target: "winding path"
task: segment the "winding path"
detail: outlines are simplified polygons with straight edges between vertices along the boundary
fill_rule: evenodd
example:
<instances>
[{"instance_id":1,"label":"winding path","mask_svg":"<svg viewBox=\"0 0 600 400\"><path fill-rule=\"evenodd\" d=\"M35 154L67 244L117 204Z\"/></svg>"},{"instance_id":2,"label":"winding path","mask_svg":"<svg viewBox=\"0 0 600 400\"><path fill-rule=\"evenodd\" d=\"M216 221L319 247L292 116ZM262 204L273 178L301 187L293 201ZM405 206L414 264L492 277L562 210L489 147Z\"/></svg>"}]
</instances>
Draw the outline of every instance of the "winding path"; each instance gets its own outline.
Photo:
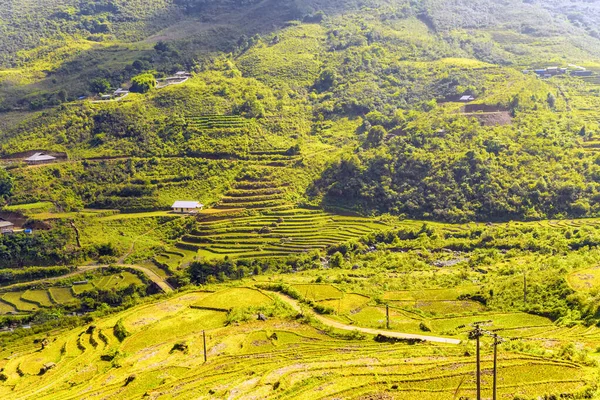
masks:
<instances>
[{"instance_id":1,"label":"winding path","mask_svg":"<svg viewBox=\"0 0 600 400\"><path fill-rule=\"evenodd\" d=\"M314 317L322 323L333 328L350 331L356 331L372 335L381 335L392 338L407 339L414 339L447 344L459 344L462 342L458 339L448 338L433 336L414 334L378 329L366 328L349 325L339 322L318 314L311 309L307 311ZM290 297L277 292L271 292L276 294L280 299L290 305L295 310L300 313L305 312L298 302Z\"/></svg>"},{"instance_id":2,"label":"winding path","mask_svg":"<svg viewBox=\"0 0 600 400\"><path fill-rule=\"evenodd\" d=\"M148 268L137 265L122 264L118 264L118 266L128 268L134 269L140 271L146 275L146 277L156 284L162 291L166 293L170 293L174 291L174 289L161 277L153 271Z\"/></svg>"}]
</instances>

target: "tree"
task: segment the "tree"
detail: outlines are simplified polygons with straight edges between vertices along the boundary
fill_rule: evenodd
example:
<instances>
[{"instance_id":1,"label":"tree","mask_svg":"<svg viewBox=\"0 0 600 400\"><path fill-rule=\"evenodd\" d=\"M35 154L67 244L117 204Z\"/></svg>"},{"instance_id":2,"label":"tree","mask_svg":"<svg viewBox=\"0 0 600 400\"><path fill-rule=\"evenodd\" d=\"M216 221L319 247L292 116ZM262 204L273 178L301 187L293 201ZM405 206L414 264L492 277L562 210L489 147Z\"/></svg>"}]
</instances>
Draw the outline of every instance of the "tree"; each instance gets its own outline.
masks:
<instances>
[{"instance_id":1,"label":"tree","mask_svg":"<svg viewBox=\"0 0 600 400\"><path fill-rule=\"evenodd\" d=\"M265 113L265 109L261 102L254 98L255 99L250 99L245 102L241 107L241 111L249 117L259 118L264 117Z\"/></svg>"},{"instance_id":2,"label":"tree","mask_svg":"<svg viewBox=\"0 0 600 400\"><path fill-rule=\"evenodd\" d=\"M101 93L105 93L109 91L111 87L110 83L107 79L103 78L96 78L90 82L90 90L94 93L100 94Z\"/></svg>"},{"instance_id":3,"label":"tree","mask_svg":"<svg viewBox=\"0 0 600 400\"><path fill-rule=\"evenodd\" d=\"M549 107L553 109L555 106L556 101L556 97L552 93L548 93L547 100L547 104L548 102Z\"/></svg>"},{"instance_id":4,"label":"tree","mask_svg":"<svg viewBox=\"0 0 600 400\"><path fill-rule=\"evenodd\" d=\"M131 78L132 85L130 89L131 92L140 93L146 93L152 89L156 86L156 80L153 74L149 73L144 73Z\"/></svg>"},{"instance_id":5,"label":"tree","mask_svg":"<svg viewBox=\"0 0 600 400\"><path fill-rule=\"evenodd\" d=\"M367 137L367 144L373 147L376 147L380 145L383 141L387 134L387 133L384 127L380 125L376 125L378 126L373 126L369 131Z\"/></svg>"},{"instance_id":6,"label":"tree","mask_svg":"<svg viewBox=\"0 0 600 400\"><path fill-rule=\"evenodd\" d=\"M11 195L13 187L14 186L12 178L5 169L0 168L0 199L4 200L6 199Z\"/></svg>"},{"instance_id":7,"label":"tree","mask_svg":"<svg viewBox=\"0 0 600 400\"><path fill-rule=\"evenodd\" d=\"M336 74L333 70L329 69L324 69L321 73L314 85L314 87L317 91L322 92L329 90L335 83L337 78Z\"/></svg>"},{"instance_id":8,"label":"tree","mask_svg":"<svg viewBox=\"0 0 600 400\"><path fill-rule=\"evenodd\" d=\"M342 267L344 263L344 259L343 255L339 252L335 252L331 257L329 261L329 263L330 267L335 268L340 268Z\"/></svg>"},{"instance_id":9,"label":"tree","mask_svg":"<svg viewBox=\"0 0 600 400\"><path fill-rule=\"evenodd\" d=\"M171 45L170 44L163 41L158 41L154 47L155 50L160 53L164 53L169 52L173 50Z\"/></svg>"}]
</instances>

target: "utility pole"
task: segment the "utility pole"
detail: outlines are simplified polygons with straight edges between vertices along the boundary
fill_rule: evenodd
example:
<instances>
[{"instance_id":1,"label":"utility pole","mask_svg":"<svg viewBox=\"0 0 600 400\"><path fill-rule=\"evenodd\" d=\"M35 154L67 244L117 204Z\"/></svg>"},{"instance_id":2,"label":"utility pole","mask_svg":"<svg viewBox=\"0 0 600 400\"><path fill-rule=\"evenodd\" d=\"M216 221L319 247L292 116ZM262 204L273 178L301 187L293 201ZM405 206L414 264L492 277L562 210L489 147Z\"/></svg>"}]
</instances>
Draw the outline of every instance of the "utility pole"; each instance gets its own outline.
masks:
<instances>
[{"instance_id":1,"label":"utility pole","mask_svg":"<svg viewBox=\"0 0 600 400\"><path fill-rule=\"evenodd\" d=\"M476 374L477 396L477 400L481 400L481 375L480 352L480 339L484 334L479 324L476 324L474 330L469 333L470 338L476 340Z\"/></svg>"},{"instance_id":2,"label":"utility pole","mask_svg":"<svg viewBox=\"0 0 600 400\"><path fill-rule=\"evenodd\" d=\"M524 270L523 277L523 284L524 302L525 307L527 303L527 286L526 273Z\"/></svg>"},{"instance_id":3,"label":"utility pole","mask_svg":"<svg viewBox=\"0 0 600 400\"><path fill-rule=\"evenodd\" d=\"M476 355L477 371L476 369L477 377L476 376L477 383L477 400L481 400L481 374L480 353L480 340L481 334L479 331L476 336ZM480 329L478 325L476 326L477 332Z\"/></svg>"},{"instance_id":4,"label":"utility pole","mask_svg":"<svg viewBox=\"0 0 600 400\"><path fill-rule=\"evenodd\" d=\"M204 357L204 361L206 364L207 360L207 356L206 341L206 337L204 329L202 332L203 336L203 341Z\"/></svg>"},{"instance_id":5,"label":"utility pole","mask_svg":"<svg viewBox=\"0 0 600 400\"><path fill-rule=\"evenodd\" d=\"M387 329L390 329L389 312L389 304L386 304L386 325Z\"/></svg>"},{"instance_id":6,"label":"utility pole","mask_svg":"<svg viewBox=\"0 0 600 400\"><path fill-rule=\"evenodd\" d=\"M481 329L480 325L481 321L473 324L474 328L469 334L469 339L476 339L476 354L477 374L476 378L477 390L477 400L481 400L481 370L480 347L480 338L485 335L490 336L494 339L493 346L493 396L493 400L497 400L497 346L505 340L496 334L496 333ZM489 323L493 321L482 322L485 323Z\"/></svg>"},{"instance_id":7,"label":"utility pole","mask_svg":"<svg viewBox=\"0 0 600 400\"><path fill-rule=\"evenodd\" d=\"M497 346L499 342L499 339L497 334L493 334L494 340L494 345L493 366L493 400L497 400Z\"/></svg>"}]
</instances>

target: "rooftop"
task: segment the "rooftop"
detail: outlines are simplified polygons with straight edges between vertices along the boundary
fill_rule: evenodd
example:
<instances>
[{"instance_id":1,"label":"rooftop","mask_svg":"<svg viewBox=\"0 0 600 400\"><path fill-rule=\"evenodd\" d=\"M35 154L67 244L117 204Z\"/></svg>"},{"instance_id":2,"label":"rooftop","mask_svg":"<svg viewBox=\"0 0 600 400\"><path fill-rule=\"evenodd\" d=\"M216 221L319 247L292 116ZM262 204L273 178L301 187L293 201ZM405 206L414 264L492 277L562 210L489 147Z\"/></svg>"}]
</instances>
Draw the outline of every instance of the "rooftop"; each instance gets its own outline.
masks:
<instances>
[{"instance_id":1,"label":"rooftop","mask_svg":"<svg viewBox=\"0 0 600 400\"><path fill-rule=\"evenodd\" d=\"M51 161L56 159L57 158L43 153L35 153L34 155L26 159L25 161Z\"/></svg>"},{"instance_id":2,"label":"rooftop","mask_svg":"<svg viewBox=\"0 0 600 400\"><path fill-rule=\"evenodd\" d=\"M177 209L175 208L191 209L202 208L203 204L200 203L195 201L176 201L172 206L172 208Z\"/></svg>"},{"instance_id":3,"label":"rooftop","mask_svg":"<svg viewBox=\"0 0 600 400\"><path fill-rule=\"evenodd\" d=\"M0 228L7 228L14 227L14 224L8 221L2 220L0 220Z\"/></svg>"}]
</instances>

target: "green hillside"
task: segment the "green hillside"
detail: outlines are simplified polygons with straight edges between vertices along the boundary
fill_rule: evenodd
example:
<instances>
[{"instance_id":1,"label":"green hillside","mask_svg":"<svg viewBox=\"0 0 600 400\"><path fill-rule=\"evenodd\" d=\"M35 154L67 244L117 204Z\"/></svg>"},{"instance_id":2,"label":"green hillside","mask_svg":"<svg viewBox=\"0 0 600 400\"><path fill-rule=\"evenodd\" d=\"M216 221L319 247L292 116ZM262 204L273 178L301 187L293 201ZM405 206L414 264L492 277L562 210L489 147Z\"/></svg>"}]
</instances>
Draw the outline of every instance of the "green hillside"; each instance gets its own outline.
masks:
<instances>
[{"instance_id":1,"label":"green hillside","mask_svg":"<svg viewBox=\"0 0 600 400\"><path fill-rule=\"evenodd\" d=\"M493 334L504 340L498 345L498 398L514 400L596 399L600 340L600 234L600 29L600 6L591 1L325 0L11 0L0 3L0 328L0 397L10 399L140 398L407 399L476 399L476 335L482 327L482 398L492 398ZM190 213L170 209L176 200L203 203Z\"/></svg>"}]
</instances>

